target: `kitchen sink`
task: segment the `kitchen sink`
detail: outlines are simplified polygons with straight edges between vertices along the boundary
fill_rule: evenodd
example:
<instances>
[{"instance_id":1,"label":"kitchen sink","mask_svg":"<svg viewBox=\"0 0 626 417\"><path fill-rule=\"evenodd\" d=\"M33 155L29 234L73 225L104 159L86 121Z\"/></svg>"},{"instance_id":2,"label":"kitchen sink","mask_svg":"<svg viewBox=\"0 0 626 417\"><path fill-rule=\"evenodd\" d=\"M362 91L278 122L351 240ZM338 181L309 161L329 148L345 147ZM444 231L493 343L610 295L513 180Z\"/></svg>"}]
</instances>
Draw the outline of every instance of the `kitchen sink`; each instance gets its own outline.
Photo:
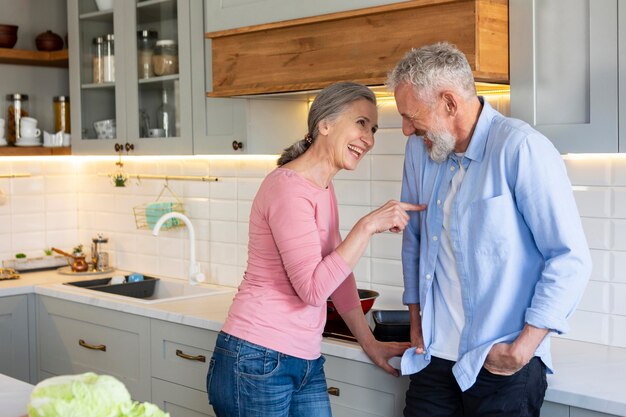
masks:
<instances>
[{"instance_id":1,"label":"kitchen sink","mask_svg":"<svg viewBox=\"0 0 626 417\"><path fill-rule=\"evenodd\" d=\"M166 280L145 275L143 281L132 282L128 282L128 276L124 276L124 283L116 284L111 284L111 278L106 278L68 282L63 284L87 290L100 292L100 295L114 297L131 298L135 301L147 304L174 301L198 297L228 293L233 291L233 289L216 288L206 285L190 285L187 281Z\"/></svg>"}]
</instances>

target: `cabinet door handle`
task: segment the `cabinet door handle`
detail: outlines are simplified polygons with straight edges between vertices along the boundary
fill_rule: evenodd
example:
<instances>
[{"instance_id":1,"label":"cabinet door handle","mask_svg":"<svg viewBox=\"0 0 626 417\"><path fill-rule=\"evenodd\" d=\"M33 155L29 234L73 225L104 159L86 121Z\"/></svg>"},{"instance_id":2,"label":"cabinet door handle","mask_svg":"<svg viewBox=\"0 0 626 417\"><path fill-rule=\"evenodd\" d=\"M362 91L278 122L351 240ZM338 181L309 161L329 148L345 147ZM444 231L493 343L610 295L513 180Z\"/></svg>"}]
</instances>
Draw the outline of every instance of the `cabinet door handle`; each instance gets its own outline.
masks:
<instances>
[{"instance_id":1,"label":"cabinet door handle","mask_svg":"<svg viewBox=\"0 0 626 417\"><path fill-rule=\"evenodd\" d=\"M235 150L243 149L244 146L242 142L235 140L232 143L232 148Z\"/></svg>"},{"instance_id":2,"label":"cabinet door handle","mask_svg":"<svg viewBox=\"0 0 626 417\"><path fill-rule=\"evenodd\" d=\"M205 363L207 358L203 355L191 355L185 354L182 350L178 349L176 351L176 356L180 357L184 359L197 361Z\"/></svg>"},{"instance_id":3,"label":"cabinet door handle","mask_svg":"<svg viewBox=\"0 0 626 417\"><path fill-rule=\"evenodd\" d=\"M331 395L336 396L340 396L340 389L336 387L329 387L327 390L328 394Z\"/></svg>"},{"instance_id":4,"label":"cabinet door handle","mask_svg":"<svg viewBox=\"0 0 626 417\"><path fill-rule=\"evenodd\" d=\"M102 345L93 345L86 342L82 339L79 339L79 345L86 348L94 350L106 351L106 345L100 344Z\"/></svg>"}]
</instances>

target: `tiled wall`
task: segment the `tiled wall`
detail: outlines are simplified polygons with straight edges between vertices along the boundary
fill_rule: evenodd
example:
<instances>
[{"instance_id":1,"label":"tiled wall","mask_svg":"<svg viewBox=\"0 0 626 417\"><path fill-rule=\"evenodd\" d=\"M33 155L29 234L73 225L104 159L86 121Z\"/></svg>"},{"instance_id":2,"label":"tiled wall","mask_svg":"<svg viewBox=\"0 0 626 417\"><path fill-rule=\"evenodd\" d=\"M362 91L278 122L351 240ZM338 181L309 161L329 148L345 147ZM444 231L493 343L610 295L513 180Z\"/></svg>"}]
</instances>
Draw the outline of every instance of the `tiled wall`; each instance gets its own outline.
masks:
<instances>
[{"instance_id":1,"label":"tiled wall","mask_svg":"<svg viewBox=\"0 0 626 417\"><path fill-rule=\"evenodd\" d=\"M155 201L165 182L160 180L129 180L126 188L115 188L104 174L116 170L114 157L57 157L52 159L12 158L0 163L0 174L30 172L32 177L0 180L0 190L7 194L7 203L0 207L0 255L4 260L21 251L38 257L44 247L53 246L69 249L79 242L88 245L97 232L103 231L110 239L112 262L121 268L185 279L189 254L188 234L185 229L163 231L156 238L147 230L136 230L133 207ZM264 176L274 168L275 157L221 157L142 157L128 158L124 168L131 174L145 174L218 176L219 182L170 181L169 185L183 202L196 230L198 259L210 282L232 286L238 286L246 267L248 216L253 198ZM621 270L626 270L626 158L620 155L564 156L593 256L594 268L591 281L579 308L571 319L572 331L563 337L626 347L626 274ZM340 224L344 236L359 218L388 200L399 198L405 140L393 101L381 101L378 132L374 149L353 172L339 172L334 181L340 206ZM400 259L401 239L398 234L384 233L375 236L355 270L360 287L376 289L382 295L375 303L375 308L392 309L401 308L402 278Z\"/></svg>"}]
</instances>

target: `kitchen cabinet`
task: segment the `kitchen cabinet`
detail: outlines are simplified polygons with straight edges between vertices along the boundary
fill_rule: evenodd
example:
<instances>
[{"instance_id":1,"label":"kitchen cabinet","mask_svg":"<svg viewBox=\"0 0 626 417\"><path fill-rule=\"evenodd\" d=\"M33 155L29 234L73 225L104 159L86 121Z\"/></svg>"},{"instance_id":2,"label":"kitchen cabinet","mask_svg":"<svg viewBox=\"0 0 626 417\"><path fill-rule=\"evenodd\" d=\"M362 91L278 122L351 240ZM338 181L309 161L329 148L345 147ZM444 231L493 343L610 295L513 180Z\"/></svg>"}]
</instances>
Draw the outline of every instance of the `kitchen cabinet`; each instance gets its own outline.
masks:
<instances>
[{"instance_id":1,"label":"kitchen cabinet","mask_svg":"<svg viewBox=\"0 0 626 417\"><path fill-rule=\"evenodd\" d=\"M94 0L68 0L68 24L70 43L70 87L72 119L72 145L74 154L112 154L116 152L115 144L123 145L123 150L139 155L170 154L191 154L193 150L192 136L191 91L190 10L190 1L183 0L116 1L112 10L97 10ZM148 78L139 78L137 34L141 30L156 30L158 40L174 40L178 47L178 55L169 54L178 65L178 70L162 72L157 70L155 75ZM114 76L104 72L104 82L94 71L94 38L114 34ZM116 132L108 139L97 139L94 122L109 119L116 119ZM165 100L169 109L170 133L152 131L157 137L149 137L150 130L162 126L158 124L158 113ZM155 68L165 68L158 65L160 61L155 60Z\"/></svg>"},{"instance_id":2,"label":"kitchen cabinet","mask_svg":"<svg viewBox=\"0 0 626 417\"><path fill-rule=\"evenodd\" d=\"M212 75L211 54L210 43L205 43L204 34L204 24L205 8L202 0L192 0L190 4L192 33L191 37L192 61L192 87L193 137L194 154L222 154L243 153L248 151L247 136L247 126L248 104L246 99L212 99L206 97L206 91L211 85Z\"/></svg>"},{"instance_id":3,"label":"kitchen cabinet","mask_svg":"<svg viewBox=\"0 0 626 417\"><path fill-rule=\"evenodd\" d=\"M14 296L0 297L0 373L20 380L26 382L30 382L29 332L28 295L18 295Z\"/></svg>"},{"instance_id":4,"label":"kitchen cabinet","mask_svg":"<svg viewBox=\"0 0 626 417\"><path fill-rule=\"evenodd\" d=\"M408 377L395 378L373 364L360 362L326 355L325 372L333 416L338 417L372 417L376 416L387 417L402 417L405 400L405 395L409 382Z\"/></svg>"},{"instance_id":5,"label":"kitchen cabinet","mask_svg":"<svg viewBox=\"0 0 626 417\"><path fill-rule=\"evenodd\" d=\"M251 2L244 2L236 0L205 0L205 5L207 12L205 16L205 26L207 31L216 31L293 19L320 15L367 7L377 6L386 4L397 3L399 0L319 0L315 2L294 2L290 0L259 0Z\"/></svg>"},{"instance_id":6,"label":"kitchen cabinet","mask_svg":"<svg viewBox=\"0 0 626 417\"><path fill-rule=\"evenodd\" d=\"M153 319L151 323L151 353L152 383L152 401L163 410L170 413L171 417L214 416L212 409L208 402L206 390L206 377L209 363L217 336L217 332Z\"/></svg>"},{"instance_id":7,"label":"kitchen cabinet","mask_svg":"<svg viewBox=\"0 0 626 417\"><path fill-rule=\"evenodd\" d=\"M614 415L602 413L580 408L551 402L545 400L541 410L540 416L543 417L615 417Z\"/></svg>"},{"instance_id":8,"label":"kitchen cabinet","mask_svg":"<svg viewBox=\"0 0 626 417\"><path fill-rule=\"evenodd\" d=\"M39 350L39 362L40 378L56 375L74 374L88 372L112 375L124 383L134 400L141 401L151 401L150 380L150 319L140 316L39 295L37 299L37 334Z\"/></svg>"},{"instance_id":9,"label":"kitchen cabinet","mask_svg":"<svg viewBox=\"0 0 626 417\"><path fill-rule=\"evenodd\" d=\"M411 48L444 40L455 44L465 53L477 81L508 84L508 9L506 0L440 1L430 0L411 1L360 9L212 32L205 34L212 41L213 87L209 97L222 97L320 89L331 83L347 80L351 80L368 85L384 85L388 72Z\"/></svg>"},{"instance_id":10,"label":"kitchen cabinet","mask_svg":"<svg viewBox=\"0 0 626 417\"><path fill-rule=\"evenodd\" d=\"M253 98L217 98L207 97L207 92L212 91L212 50L210 40L205 41L205 16L212 14L211 3L205 2L210 8L205 7L202 0L190 1L191 15L192 82L193 140L193 154L276 154L302 137L306 131L308 108L310 96L300 95ZM255 66L257 72L263 70Z\"/></svg>"},{"instance_id":11,"label":"kitchen cabinet","mask_svg":"<svg viewBox=\"0 0 626 417\"><path fill-rule=\"evenodd\" d=\"M626 101L626 70L620 65L621 76L620 93L618 97L618 57L623 64L626 57L618 50L618 25L621 42L626 41L626 12L620 6L618 23L618 0L561 0L543 1L509 0L511 104L511 115L526 121L550 139L561 153L580 152L616 152L626 150L626 133L622 133L618 139L618 110L622 128L626 126L626 109L618 105L619 97Z\"/></svg>"}]
</instances>

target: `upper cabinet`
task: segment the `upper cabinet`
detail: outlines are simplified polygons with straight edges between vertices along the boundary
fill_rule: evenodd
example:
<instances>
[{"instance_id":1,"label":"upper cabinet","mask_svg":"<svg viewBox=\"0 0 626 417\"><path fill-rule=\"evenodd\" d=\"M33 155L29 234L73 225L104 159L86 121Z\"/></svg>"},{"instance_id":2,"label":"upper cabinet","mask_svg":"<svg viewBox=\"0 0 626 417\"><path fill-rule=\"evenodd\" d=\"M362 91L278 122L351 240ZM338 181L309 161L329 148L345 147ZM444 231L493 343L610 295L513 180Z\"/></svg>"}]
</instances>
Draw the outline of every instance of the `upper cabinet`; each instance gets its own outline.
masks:
<instances>
[{"instance_id":1,"label":"upper cabinet","mask_svg":"<svg viewBox=\"0 0 626 417\"><path fill-rule=\"evenodd\" d=\"M221 2L210 0L191 0L191 7L192 91L193 133L193 154L276 154L302 137L306 131L309 97L303 94L295 95L252 98L217 98L207 97L207 92L212 90L213 71L218 69L212 62L211 43L204 38L205 23L211 14L216 12L215 4ZM255 65L257 71L262 72L260 65ZM248 14L242 13L242 17Z\"/></svg>"},{"instance_id":2,"label":"upper cabinet","mask_svg":"<svg viewBox=\"0 0 626 417\"><path fill-rule=\"evenodd\" d=\"M414 0L405 2L338 12L283 21L209 32L206 36L212 41L212 87L207 94L211 97L220 97L319 89L333 82L351 80L369 85L380 85L384 83L387 73L408 50L414 47L439 41L446 41L456 44L467 56L477 81L508 83L508 17L507 0L460 0L454 1L428 0ZM260 16L266 16L280 9L281 0L265 1L230 5L247 17L262 4L268 9ZM235 16L225 7L216 8L217 0L209 0L208 4L225 16L230 26ZM216 19L207 19L207 27L215 26Z\"/></svg>"},{"instance_id":3,"label":"upper cabinet","mask_svg":"<svg viewBox=\"0 0 626 417\"><path fill-rule=\"evenodd\" d=\"M548 137L562 153L599 152L616 152L625 150L626 134L621 134L622 138L618 138L618 119L626 128L626 111L623 106L618 106L619 97L626 101L626 71L621 64L618 84L618 59L624 64L625 54L619 52L618 45L626 43L626 11L623 3L616 0L560 0L544 1L510 0L509 7L510 15L511 115L524 120ZM622 92L618 96L618 85Z\"/></svg>"},{"instance_id":4,"label":"upper cabinet","mask_svg":"<svg viewBox=\"0 0 626 417\"><path fill-rule=\"evenodd\" d=\"M72 99L72 145L74 154L114 154L116 144L139 155L166 154L192 154L193 148L191 97L190 5L188 0L109 1L101 0L68 0L68 25L70 41L70 92Z\"/></svg>"}]
</instances>

